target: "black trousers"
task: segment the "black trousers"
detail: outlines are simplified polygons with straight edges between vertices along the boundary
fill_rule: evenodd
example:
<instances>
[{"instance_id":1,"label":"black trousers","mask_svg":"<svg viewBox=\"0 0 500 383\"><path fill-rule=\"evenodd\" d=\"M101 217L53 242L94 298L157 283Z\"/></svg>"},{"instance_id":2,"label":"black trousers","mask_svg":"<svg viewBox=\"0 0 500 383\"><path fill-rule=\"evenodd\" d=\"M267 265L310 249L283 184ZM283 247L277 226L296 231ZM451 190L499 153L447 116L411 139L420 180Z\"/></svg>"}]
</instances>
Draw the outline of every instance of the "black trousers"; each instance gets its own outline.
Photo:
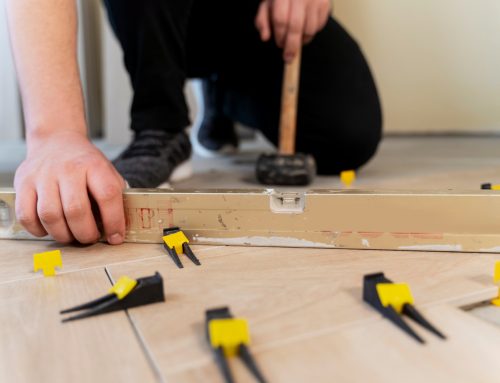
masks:
<instances>
[{"instance_id":1,"label":"black trousers","mask_svg":"<svg viewBox=\"0 0 500 383\"><path fill-rule=\"evenodd\" d=\"M260 0L104 0L112 27L123 48L125 65L130 77L134 93L131 111L131 126L134 131L146 129L161 129L171 132L180 131L189 125L188 111L183 91L186 78L204 78L215 88L220 112L233 120L260 130L272 143L277 144L283 67L282 52L272 41L265 43L261 42L253 23ZM380 104L375 84L366 61L357 44L335 20L330 19L325 27L303 50L297 128L297 150L314 155L320 174L336 174L345 169L358 169L374 155L381 137L382 118Z\"/></svg>"}]
</instances>

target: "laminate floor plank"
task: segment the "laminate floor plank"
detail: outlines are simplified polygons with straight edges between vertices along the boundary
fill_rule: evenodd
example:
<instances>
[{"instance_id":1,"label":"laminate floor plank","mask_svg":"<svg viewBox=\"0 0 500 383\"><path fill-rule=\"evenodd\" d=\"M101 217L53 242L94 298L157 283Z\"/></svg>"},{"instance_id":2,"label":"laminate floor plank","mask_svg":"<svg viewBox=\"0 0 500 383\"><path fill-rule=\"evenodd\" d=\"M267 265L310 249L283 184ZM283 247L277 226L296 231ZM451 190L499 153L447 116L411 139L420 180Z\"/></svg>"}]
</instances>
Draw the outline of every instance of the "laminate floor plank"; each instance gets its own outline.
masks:
<instances>
[{"instance_id":1,"label":"laminate floor plank","mask_svg":"<svg viewBox=\"0 0 500 383\"><path fill-rule=\"evenodd\" d=\"M253 351L263 371L270 381L297 383L305 382L326 383L334 382L353 383L364 382L387 383L410 382L414 383L429 382L454 382L467 383L474 382L493 383L498 382L498 372L494 368L500 347L500 333L498 329L458 309L445 305L427 307L422 310L425 316L444 331L448 339L443 341L417 326L413 326L426 341L425 345L418 344L386 320L381 320L348 327L336 332L294 341L277 346L267 347L254 347ZM193 383L197 381L192 370L178 373L172 381L180 383ZM213 366L209 363L196 369L197 372L204 371L214 377L213 382L218 382ZM235 374L242 372L242 366L233 362ZM240 382L249 382L242 373Z\"/></svg>"},{"instance_id":2,"label":"laminate floor plank","mask_svg":"<svg viewBox=\"0 0 500 383\"><path fill-rule=\"evenodd\" d=\"M150 382L156 382L155 374L144 353L125 312L117 312L73 322L62 324L59 311L91 300L106 294L111 285L104 268L100 268L78 272L68 273L54 277L18 281L0 285L0 301L2 305L0 312L0 381L5 382Z\"/></svg>"},{"instance_id":3,"label":"laminate floor plank","mask_svg":"<svg viewBox=\"0 0 500 383\"><path fill-rule=\"evenodd\" d=\"M493 265L500 255L414 252L355 251L347 250L221 247L205 259L202 267L179 270L168 267L156 258L133 264L118 264L108 267L113 279L125 274L134 277L149 275L158 270L164 277L166 298L165 303L129 311L139 331L165 379L170 382L220 382L219 374L213 365L212 356L207 346L204 333L204 313L205 309L229 305L235 316L245 317L249 321L255 349L259 352L259 362L262 357L259 350L280 350L296 344L315 342L327 349L329 342L325 341L352 329L381 326L386 329L384 337L399 339L407 337L388 324L373 310L361 300L362 276L368 273L384 271L387 277L397 282L410 283L418 307L426 312L445 305L453 306L470 304L494 297L499 291L492 283ZM294 378L292 371L298 367L299 360L283 358L279 363L281 375L274 369L272 381L307 381ZM363 340L354 337L352 348L364 348L379 338ZM304 362L301 367L306 371L312 369ZM434 324L438 327L442 324L437 316ZM312 355L305 346L303 355ZM376 357L384 358L383 352ZM445 322L443 331L448 330Z\"/></svg>"}]
</instances>

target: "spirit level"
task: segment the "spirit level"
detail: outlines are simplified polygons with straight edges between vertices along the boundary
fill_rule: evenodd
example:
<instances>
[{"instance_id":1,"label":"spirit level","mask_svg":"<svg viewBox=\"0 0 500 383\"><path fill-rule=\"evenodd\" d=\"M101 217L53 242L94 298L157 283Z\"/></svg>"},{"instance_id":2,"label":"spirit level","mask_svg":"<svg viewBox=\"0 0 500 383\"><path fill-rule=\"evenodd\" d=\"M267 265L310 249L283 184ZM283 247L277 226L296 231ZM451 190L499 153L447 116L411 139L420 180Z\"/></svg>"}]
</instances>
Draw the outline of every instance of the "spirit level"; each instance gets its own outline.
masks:
<instances>
[{"instance_id":1,"label":"spirit level","mask_svg":"<svg viewBox=\"0 0 500 383\"><path fill-rule=\"evenodd\" d=\"M475 192L398 192L386 191L380 192L353 190L314 190L306 192L281 192L274 190L210 190L184 191L156 189L130 189L123 193L127 224L126 242L162 243L163 229L174 226L180 226L192 244L201 244L368 249L446 251L483 252L500 252L500 192L483 190ZM0 189L0 238L17 239L33 238L16 222L14 211L15 193L8 189Z\"/></svg>"}]
</instances>

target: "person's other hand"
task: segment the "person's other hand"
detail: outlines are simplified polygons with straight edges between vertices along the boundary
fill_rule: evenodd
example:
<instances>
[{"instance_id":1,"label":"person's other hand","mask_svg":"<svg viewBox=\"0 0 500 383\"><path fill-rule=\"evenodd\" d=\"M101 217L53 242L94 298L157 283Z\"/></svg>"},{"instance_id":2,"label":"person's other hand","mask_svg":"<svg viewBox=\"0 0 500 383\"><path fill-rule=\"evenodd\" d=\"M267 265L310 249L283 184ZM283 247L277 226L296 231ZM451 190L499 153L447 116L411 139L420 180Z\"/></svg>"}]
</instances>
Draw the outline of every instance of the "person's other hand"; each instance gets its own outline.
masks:
<instances>
[{"instance_id":1,"label":"person's other hand","mask_svg":"<svg viewBox=\"0 0 500 383\"><path fill-rule=\"evenodd\" d=\"M277 46L284 49L283 56L285 61L290 62L295 56L301 44L310 42L316 34L318 32L323 29L327 22L330 14L331 8L330 0L263 0L259 7L255 22L257 28L263 41L268 41L273 33Z\"/></svg>"},{"instance_id":2,"label":"person's other hand","mask_svg":"<svg viewBox=\"0 0 500 383\"><path fill-rule=\"evenodd\" d=\"M99 241L100 235L92 210L90 196L95 200L99 209L106 238L110 244L119 244L123 242L125 231L125 222L122 192L125 186L124 180L99 150L81 133L66 132L53 134L45 138L30 139L27 156L16 172L14 184L16 192L16 216L20 223L32 234L39 237L49 234L58 242L67 243L75 240L85 245Z\"/></svg>"}]
</instances>

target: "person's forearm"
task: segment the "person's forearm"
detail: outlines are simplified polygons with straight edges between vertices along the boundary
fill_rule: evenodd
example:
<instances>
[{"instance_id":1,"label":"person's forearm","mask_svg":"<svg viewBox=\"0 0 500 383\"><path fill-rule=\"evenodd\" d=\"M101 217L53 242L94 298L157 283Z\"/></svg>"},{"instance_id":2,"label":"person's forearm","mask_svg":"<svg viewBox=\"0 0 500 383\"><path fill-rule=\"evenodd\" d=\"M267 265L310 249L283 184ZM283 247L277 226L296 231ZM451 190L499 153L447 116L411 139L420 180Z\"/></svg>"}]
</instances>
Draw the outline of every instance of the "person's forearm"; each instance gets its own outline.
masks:
<instances>
[{"instance_id":1,"label":"person's forearm","mask_svg":"<svg viewBox=\"0 0 500 383\"><path fill-rule=\"evenodd\" d=\"M96 242L101 236L92 207L92 200L98 205L105 236L110 244L119 244L123 242L125 231L125 221L122 192L125 185L123 178L106 158L87 138L82 94L76 55L77 17L75 0L6 0L13 49L20 83L26 122L28 150L26 158L16 171L14 182L16 193L16 216L29 233L41 237L49 234L58 242L69 243L75 240L87 244Z\"/></svg>"},{"instance_id":2,"label":"person's forearm","mask_svg":"<svg viewBox=\"0 0 500 383\"><path fill-rule=\"evenodd\" d=\"M7 10L12 46L21 89L27 131L28 145L39 138L48 137L57 132L78 132L85 136L86 130L84 107L77 60L77 14L75 0L6 0Z\"/></svg>"}]
</instances>

